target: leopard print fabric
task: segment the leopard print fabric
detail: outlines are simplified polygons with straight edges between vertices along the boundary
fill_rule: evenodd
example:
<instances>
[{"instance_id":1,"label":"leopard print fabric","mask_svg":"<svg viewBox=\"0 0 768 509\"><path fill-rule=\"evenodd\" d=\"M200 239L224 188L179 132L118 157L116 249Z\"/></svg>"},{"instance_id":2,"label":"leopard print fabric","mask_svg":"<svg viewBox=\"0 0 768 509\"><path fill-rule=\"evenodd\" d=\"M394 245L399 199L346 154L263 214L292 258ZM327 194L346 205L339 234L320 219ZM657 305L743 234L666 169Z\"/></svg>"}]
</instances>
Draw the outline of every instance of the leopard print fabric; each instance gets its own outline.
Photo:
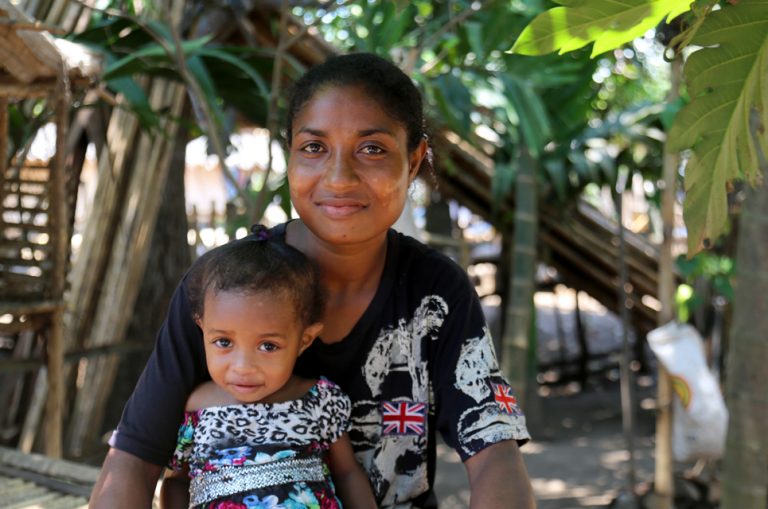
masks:
<instances>
[{"instance_id":1,"label":"leopard print fabric","mask_svg":"<svg viewBox=\"0 0 768 509\"><path fill-rule=\"evenodd\" d=\"M222 467L263 464L284 459L307 457L313 455L324 457L326 450L349 428L350 400L339 387L326 379L322 378L300 399L276 403L253 403L210 407L187 413L179 432L177 444L170 467L178 470L188 463L191 479L204 472L215 471Z\"/></svg>"}]
</instances>

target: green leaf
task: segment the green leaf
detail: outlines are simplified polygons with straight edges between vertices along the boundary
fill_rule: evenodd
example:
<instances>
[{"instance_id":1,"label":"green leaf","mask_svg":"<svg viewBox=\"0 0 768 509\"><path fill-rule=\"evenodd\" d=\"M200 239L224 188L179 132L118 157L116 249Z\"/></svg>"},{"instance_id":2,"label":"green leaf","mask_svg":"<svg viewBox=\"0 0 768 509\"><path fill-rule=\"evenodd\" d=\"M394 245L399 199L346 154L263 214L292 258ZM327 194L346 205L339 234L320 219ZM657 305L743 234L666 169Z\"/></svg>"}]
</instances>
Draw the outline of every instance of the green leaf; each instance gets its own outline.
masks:
<instances>
[{"instance_id":1,"label":"green leaf","mask_svg":"<svg viewBox=\"0 0 768 509\"><path fill-rule=\"evenodd\" d=\"M140 124L146 129L151 131L159 126L159 116L152 110L145 92L143 88L129 76L112 79L107 82L109 88L121 94L127 101L131 110L138 116Z\"/></svg>"},{"instance_id":2,"label":"green leaf","mask_svg":"<svg viewBox=\"0 0 768 509\"><path fill-rule=\"evenodd\" d=\"M443 116L450 126L456 133L465 138L469 138L471 129L470 114L473 110L471 95L460 79L452 74L444 74L434 80L435 87L434 91L434 95Z\"/></svg>"},{"instance_id":3,"label":"green leaf","mask_svg":"<svg viewBox=\"0 0 768 509\"><path fill-rule=\"evenodd\" d=\"M111 79L133 73L131 71L127 71L133 64L140 63L146 60L154 60L158 59L164 62L170 62L171 57L162 45L153 42L145 45L138 50L115 62L107 66L104 72L104 79ZM182 42L182 51L186 57L198 53L202 47L210 41L213 35L207 35L198 39ZM171 43L171 47L175 49Z\"/></svg>"},{"instance_id":4,"label":"green leaf","mask_svg":"<svg viewBox=\"0 0 768 509\"><path fill-rule=\"evenodd\" d=\"M688 10L692 0L558 0L562 6L550 9L538 15L523 31L510 51L514 53L530 55L540 55L557 51L563 53L581 48L593 42L592 57L614 49L640 36L666 18L671 19Z\"/></svg>"},{"instance_id":5,"label":"green leaf","mask_svg":"<svg viewBox=\"0 0 768 509\"><path fill-rule=\"evenodd\" d=\"M214 118L213 119L215 125L207 126L206 130L209 137L214 136L219 136L223 143L228 143L228 136L224 131L224 113L218 101L218 94L212 79L207 69L199 56L193 56L187 60L186 64L189 72L199 85L203 93L203 97L198 98L204 100L209 106Z\"/></svg>"},{"instance_id":6,"label":"green leaf","mask_svg":"<svg viewBox=\"0 0 768 509\"><path fill-rule=\"evenodd\" d=\"M238 69L251 79L258 89L262 96L269 97L269 90L268 86L262 77L250 66L241 58L235 56L222 49L206 47L199 51L199 56L217 59L227 63Z\"/></svg>"},{"instance_id":7,"label":"green leaf","mask_svg":"<svg viewBox=\"0 0 768 509\"><path fill-rule=\"evenodd\" d=\"M552 131L546 110L541 100L531 87L523 85L506 73L501 76L505 86L505 92L519 119L519 126L526 144L531 154L535 157L540 156L546 143L552 138Z\"/></svg>"},{"instance_id":8,"label":"green leaf","mask_svg":"<svg viewBox=\"0 0 768 509\"><path fill-rule=\"evenodd\" d=\"M686 166L684 216L688 232L689 253L696 253L705 239L715 240L726 228L728 216L726 183L738 177L753 182L758 178L757 142L764 151L768 146L764 130L768 125L768 4L763 0L742 0L734 5L727 5L707 16L692 41L694 45L709 46L692 53L685 65L685 79L692 97L691 102L680 110L669 133L668 148L677 151L692 148L693 154ZM762 134L752 136L761 130Z\"/></svg>"}]
</instances>

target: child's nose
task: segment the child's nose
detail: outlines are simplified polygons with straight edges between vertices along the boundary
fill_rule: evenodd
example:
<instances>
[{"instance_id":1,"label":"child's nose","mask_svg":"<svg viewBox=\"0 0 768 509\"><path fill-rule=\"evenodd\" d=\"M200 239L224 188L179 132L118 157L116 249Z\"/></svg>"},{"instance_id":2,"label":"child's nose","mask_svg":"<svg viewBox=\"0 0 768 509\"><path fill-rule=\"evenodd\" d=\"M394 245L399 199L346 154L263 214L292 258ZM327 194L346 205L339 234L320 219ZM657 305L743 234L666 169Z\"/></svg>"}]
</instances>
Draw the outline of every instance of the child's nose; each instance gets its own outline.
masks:
<instances>
[{"instance_id":1,"label":"child's nose","mask_svg":"<svg viewBox=\"0 0 768 509\"><path fill-rule=\"evenodd\" d=\"M237 372L244 373L254 371L257 369L257 363L254 355L248 352L240 352L235 358L232 364L233 370L234 368Z\"/></svg>"}]
</instances>

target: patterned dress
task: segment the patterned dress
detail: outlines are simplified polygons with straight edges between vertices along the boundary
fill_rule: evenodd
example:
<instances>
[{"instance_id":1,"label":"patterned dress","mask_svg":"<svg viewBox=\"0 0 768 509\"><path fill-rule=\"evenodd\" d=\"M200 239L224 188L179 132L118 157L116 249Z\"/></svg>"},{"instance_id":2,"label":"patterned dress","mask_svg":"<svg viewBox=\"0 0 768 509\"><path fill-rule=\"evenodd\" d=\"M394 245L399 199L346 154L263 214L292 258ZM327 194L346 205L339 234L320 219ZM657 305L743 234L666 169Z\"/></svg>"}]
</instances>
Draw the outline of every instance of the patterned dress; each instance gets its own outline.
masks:
<instances>
[{"instance_id":1,"label":"patterned dress","mask_svg":"<svg viewBox=\"0 0 768 509\"><path fill-rule=\"evenodd\" d=\"M330 509L340 508L341 504L335 493L326 459L329 446L346 431L349 425L350 400L336 385L322 377L301 399L277 403L236 404L210 407L186 413L178 434L177 446L170 466L177 471L188 465L190 478L190 507L210 509L298 509L307 508Z\"/></svg>"}]
</instances>

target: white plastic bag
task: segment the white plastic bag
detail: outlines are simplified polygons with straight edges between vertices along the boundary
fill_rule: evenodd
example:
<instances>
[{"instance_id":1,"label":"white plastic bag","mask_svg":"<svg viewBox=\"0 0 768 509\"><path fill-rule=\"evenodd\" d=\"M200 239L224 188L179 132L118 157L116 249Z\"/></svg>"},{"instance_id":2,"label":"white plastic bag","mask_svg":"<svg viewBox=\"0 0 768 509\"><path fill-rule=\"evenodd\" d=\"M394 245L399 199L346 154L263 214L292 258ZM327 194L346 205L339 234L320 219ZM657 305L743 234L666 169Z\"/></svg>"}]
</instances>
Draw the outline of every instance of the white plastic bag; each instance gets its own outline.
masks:
<instances>
[{"instance_id":1,"label":"white plastic bag","mask_svg":"<svg viewBox=\"0 0 768 509\"><path fill-rule=\"evenodd\" d=\"M705 360L702 339L697 330L690 325L671 322L648 333L647 338L651 349L670 374L674 391L677 396L673 403L672 446L673 457L677 461L689 461L701 458L715 459L722 457L727 429L728 413L717 381L709 369Z\"/></svg>"}]
</instances>

